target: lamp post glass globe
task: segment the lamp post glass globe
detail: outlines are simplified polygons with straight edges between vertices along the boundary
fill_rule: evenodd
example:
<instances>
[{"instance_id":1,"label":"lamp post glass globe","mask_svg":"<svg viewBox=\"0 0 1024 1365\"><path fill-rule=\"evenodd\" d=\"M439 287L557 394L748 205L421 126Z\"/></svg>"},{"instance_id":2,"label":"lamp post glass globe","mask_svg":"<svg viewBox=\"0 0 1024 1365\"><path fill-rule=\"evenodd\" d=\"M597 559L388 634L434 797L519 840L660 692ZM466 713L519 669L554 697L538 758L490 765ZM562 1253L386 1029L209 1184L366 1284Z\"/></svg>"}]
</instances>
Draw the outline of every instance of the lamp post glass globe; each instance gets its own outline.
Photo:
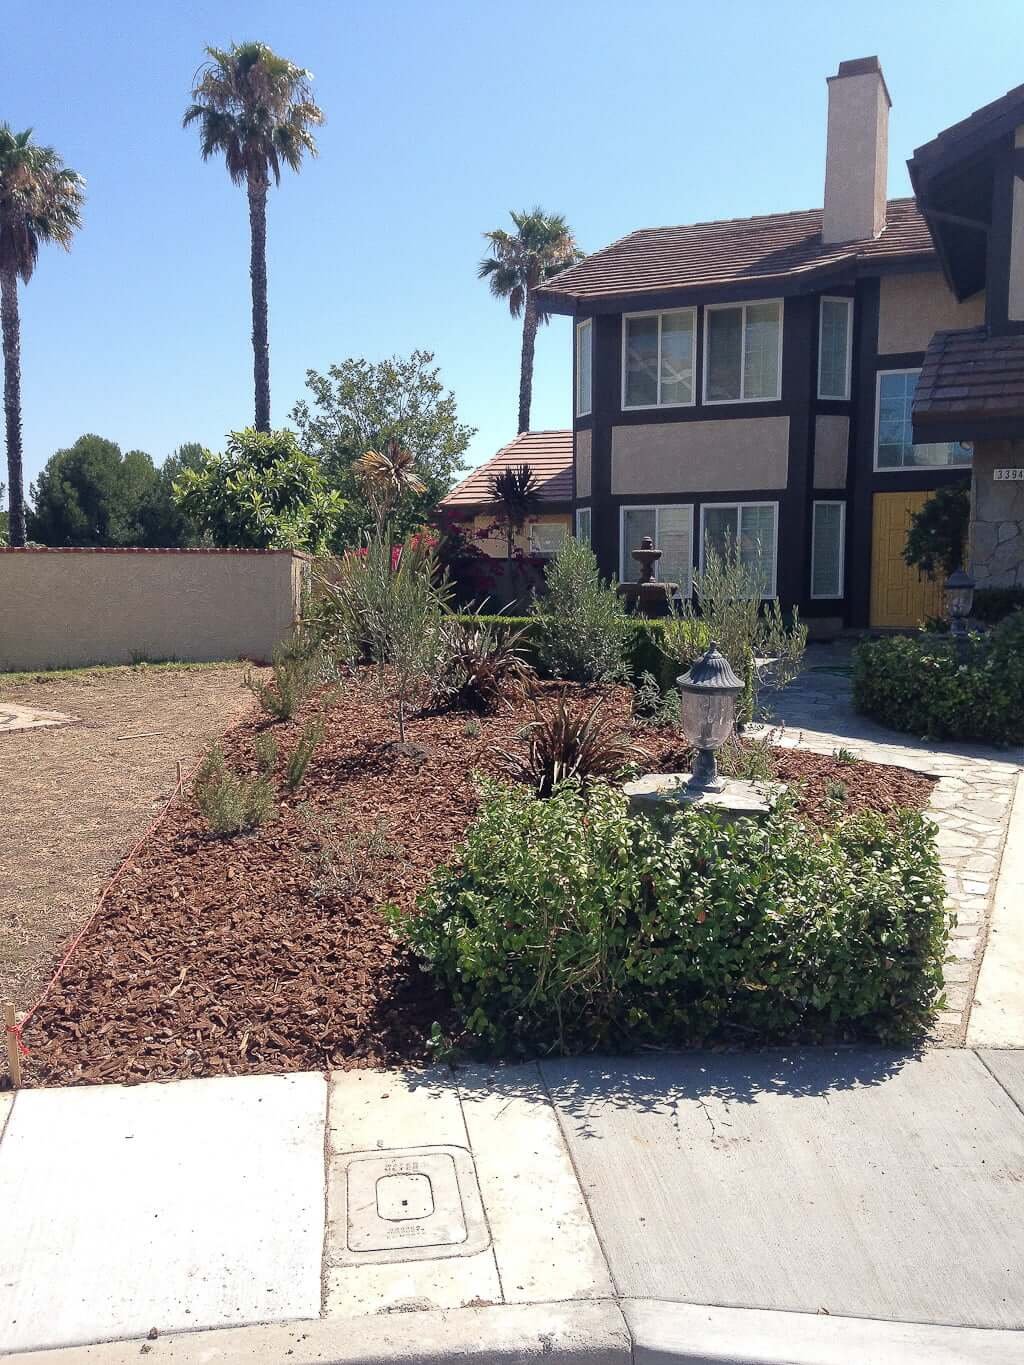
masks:
<instances>
[{"instance_id":1,"label":"lamp post glass globe","mask_svg":"<svg viewBox=\"0 0 1024 1365\"><path fill-rule=\"evenodd\" d=\"M726 742L734 730L736 701L743 685L716 644L712 643L707 652L693 666L690 671L676 679L680 695L680 724L685 737L696 752L689 788L694 791L721 792L726 784L718 775L715 751Z\"/></svg>"}]
</instances>

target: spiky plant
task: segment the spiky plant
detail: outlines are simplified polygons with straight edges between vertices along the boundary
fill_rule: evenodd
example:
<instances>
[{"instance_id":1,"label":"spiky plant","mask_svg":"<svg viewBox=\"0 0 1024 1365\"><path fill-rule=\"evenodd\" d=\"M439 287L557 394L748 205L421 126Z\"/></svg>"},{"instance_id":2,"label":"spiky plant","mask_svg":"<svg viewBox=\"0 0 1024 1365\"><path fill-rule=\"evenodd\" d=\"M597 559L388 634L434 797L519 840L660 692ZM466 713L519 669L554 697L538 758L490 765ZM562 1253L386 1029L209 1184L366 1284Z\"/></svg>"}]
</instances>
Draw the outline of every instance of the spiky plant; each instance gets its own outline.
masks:
<instances>
[{"instance_id":1,"label":"spiky plant","mask_svg":"<svg viewBox=\"0 0 1024 1365\"><path fill-rule=\"evenodd\" d=\"M21 409L20 322L17 282L28 283L36 266L40 245L50 242L69 250L74 233L81 225L81 212L84 199L84 179L65 165L55 150L33 142L31 129L16 134L6 122L0 125L0 320L4 365L4 404L9 481L9 541L14 547L26 544Z\"/></svg>"},{"instance_id":2,"label":"spiky plant","mask_svg":"<svg viewBox=\"0 0 1024 1365\"><path fill-rule=\"evenodd\" d=\"M518 432L529 431L535 344L538 326L547 323L550 315L538 306L535 292L548 278L583 258L571 230L562 215L545 213L539 206L530 211L510 212L515 232L498 229L483 233L491 251L478 265L478 278L487 279L493 296L507 301L513 318L523 317L518 425Z\"/></svg>"},{"instance_id":3,"label":"spiky plant","mask_svg":"<svg viewBox=\"0 0 1024 1365\"><path fill-rule=\"evenodd\" d=\"M517 779L530 785L539 797L548 798L561 782L573 780L585 785L601 779L613 779L633 764L647 757L643 750L629 743L628 736L612 721L602 715L602 703L599 699L589 710L569 705L562 697L553 708L534 704L535 719L526 727L523 737L524 751L500 753L504 768Z\"/></svg>"},{"instance_id":4,"label":"spiky plant","mask_svg":"<svg viewBox=\"0 0 1024 1365\"><path fill-rule=\"evenodd\" d=\"M271 178L279 185L283 166L298 172L305 154L318 155L312 129L324 122L324 114L311 97L311 73L272 51L264 42L248 42L224 48L206 47L208 60L196 74L191 103L183 116L183 126L198 122L203 160L222 152L232 182L247 187L251 236L252 338L254 353L255 429L264 432L270 431L270 403L266 244L266 202Z\"/></svg>"},{"instance_id":5,"label":"spiky plant","mask_svg":"<svg viewBox=\"0 0 1024 1365\"><path fill-rule=\"evenodd\" d=\"M504 630L485 623L449 618L441 626L441 664L435 686L436 700L451 707L484 713L493 712L501 701L522 692L535 673L523 657L524 630Z\"/></svg>"},{"instance_id":6,"label":"spiky plant","mask_svg":"<svg viewBox=\"0 0 1024 1365\"><path fill-rule=\"evenodd\" d=\"M489 494L499 519L505 527L508 560L513 558L516 534L522 530L529 516L535 513L541 505L540 483L532 467L527 462L501 470L489 476L488 483Z\"/></svg>"},{"instance_id":7,"label":"spiky plant","mask_svg":"<svg viewBox=\"0 0 1024 1365\"><path fill-rule=\"evenodd\" d=\"M403 448L396 438L390 438L384 451L368 450L355 463L355 469L369 500L377 527L381 529L405 495L418 495L426 492L427 484L418 472L415 457L408 449Z\"/></svg>"}]
</instances>

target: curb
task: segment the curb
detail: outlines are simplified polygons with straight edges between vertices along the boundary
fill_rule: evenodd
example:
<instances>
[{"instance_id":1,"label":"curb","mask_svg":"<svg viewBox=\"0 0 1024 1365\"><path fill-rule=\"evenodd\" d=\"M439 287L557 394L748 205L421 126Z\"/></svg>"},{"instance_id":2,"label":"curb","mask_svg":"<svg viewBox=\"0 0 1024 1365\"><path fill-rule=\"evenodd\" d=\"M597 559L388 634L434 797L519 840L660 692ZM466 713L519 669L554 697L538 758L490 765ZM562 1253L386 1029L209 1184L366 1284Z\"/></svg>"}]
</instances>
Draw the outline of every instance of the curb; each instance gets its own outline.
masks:
<instances>
[{"instance_id":1,"label":"curb","mask_svg":"<svg viewBox=\"0 0 1024 1365\"><path fill-rule=\"evenodd\" d=\"M1024 1357L1024 1333L1012 1330L895 1322L771 1310L705 1307L665 1301L628 1300L430 1310L211 1330L7 1356L18 1365L138 1365L140 1354L152 1355L152 1365L251 1365L278 1362L295 1365L525 1365L535 1361L581 1365L852 1365L1018 1365Z\"/></svg>"},{"instance_id":2,"label":"curb","mask_svg":"<svg viewBox=\"0 0 1024 1365\"><path fill-rule=\"evenodd\" d=\"M966 1047L1007 1049L1024 1047L1024 999L1020 987L1021 976L1024 971L1024 919L1021 908L1024 903L1024 775L1023 771L1018 777L1009 815L1006 833L993 891L987 941L983 951L966 1033Z\"/></svg>"}]
</instances>

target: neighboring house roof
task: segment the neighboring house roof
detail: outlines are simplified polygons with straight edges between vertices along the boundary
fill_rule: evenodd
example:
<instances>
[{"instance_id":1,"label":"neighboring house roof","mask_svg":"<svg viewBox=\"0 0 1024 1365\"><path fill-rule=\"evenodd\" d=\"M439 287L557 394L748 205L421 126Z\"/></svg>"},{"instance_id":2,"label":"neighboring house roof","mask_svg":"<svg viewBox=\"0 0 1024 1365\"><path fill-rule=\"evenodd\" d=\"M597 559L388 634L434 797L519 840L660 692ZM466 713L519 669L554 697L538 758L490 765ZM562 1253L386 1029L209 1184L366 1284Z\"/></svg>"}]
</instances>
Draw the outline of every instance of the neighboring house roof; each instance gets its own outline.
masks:
<instances>
[{"instance_id":1,"label":"neighboring house roof","mask_svg":"<svg viewBox=\"0 0 1024 1365\"><path fill-rule=\"evenodd\" d=\"M573 432L569 430L523 432L501 449L489 460L475 469L454 489L442 499L441 506L451 508L468 508L486 506L493 502L489 487L489 478L502 470L525 463L531 466L540 484L539 494L541 501L547 503L570 502L573 494Z\"/></svg>"},{"instance_id":2,"label":"neighboring house roof","mask_svg":"<svg viewBox=\"0 0 1024 1365\"><path fill-rule=\"evenodd\" d=\"M930 342L915 392L912 415L915 440L970 440L980 436L1003 434L1002 423L1007 423L1018 433L1024 418L1024 335L989 336L984 327L936 332Z\"/></svg>"},{"instance_id":3,"label":"neighboring house roof","mask_svg":"<svg viewBox=\"0 0 1024 1365\"><path fill-rule=\"evenodd\" d=\"M551 311L572 312L574 303L605 298L629 297L673 290L705 294L712 289L770 285L860 269L870 271L892 264L926 263L935 259L927 226L912 199L888 200L886 227L876 239L824 245L821 240L823 210L818 209L673 227L643 229L632 233L553 277L537 294L542 306Z\"/></svg>"}]
</instances>

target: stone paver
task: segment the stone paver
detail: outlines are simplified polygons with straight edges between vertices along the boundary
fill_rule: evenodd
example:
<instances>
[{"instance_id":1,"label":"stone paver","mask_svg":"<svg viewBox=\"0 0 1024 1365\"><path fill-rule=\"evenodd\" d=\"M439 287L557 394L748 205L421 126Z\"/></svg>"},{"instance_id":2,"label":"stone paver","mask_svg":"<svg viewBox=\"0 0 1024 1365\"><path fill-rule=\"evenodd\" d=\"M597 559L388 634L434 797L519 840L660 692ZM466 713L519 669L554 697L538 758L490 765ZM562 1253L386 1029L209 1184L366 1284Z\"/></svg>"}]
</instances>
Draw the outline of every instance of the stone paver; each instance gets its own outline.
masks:
<instances>
[{"instance_id":1,"label":"stone paver","mask_svg":"<svg viewBox=\"0 0 1024 1365\"><path fill-rule=\"evenodd\" d=\"M950 910L958 917L950 938L950 959L946 973L946 1004L937 1022L934 1041L957 1046L965 1041L972 999L988 931L992 901L1016 785L1024 763L1021 749L996 750L987 746L920 741L887 729L853 712L849 677L838 671L849 660L849 647L841 645L808 647L805 671L789 688L771 700L773 722L783 727L777 742L827 755L842 747L868 762L897 765L938 778L927 812L938 827L937 842L946 879Z\"/></svg>"},{"instance_id":2,"label":"stone paver","mask_svg":"<svg viewBox=\"0 0 1024 1365\"><path fill-rule=\"evenodd\" d=\"M10 702L0 702L0 734L29 729L42 728L70 724L73 718L69 715L58 712L44 710Z\"/></svg>"}]
</instances>

